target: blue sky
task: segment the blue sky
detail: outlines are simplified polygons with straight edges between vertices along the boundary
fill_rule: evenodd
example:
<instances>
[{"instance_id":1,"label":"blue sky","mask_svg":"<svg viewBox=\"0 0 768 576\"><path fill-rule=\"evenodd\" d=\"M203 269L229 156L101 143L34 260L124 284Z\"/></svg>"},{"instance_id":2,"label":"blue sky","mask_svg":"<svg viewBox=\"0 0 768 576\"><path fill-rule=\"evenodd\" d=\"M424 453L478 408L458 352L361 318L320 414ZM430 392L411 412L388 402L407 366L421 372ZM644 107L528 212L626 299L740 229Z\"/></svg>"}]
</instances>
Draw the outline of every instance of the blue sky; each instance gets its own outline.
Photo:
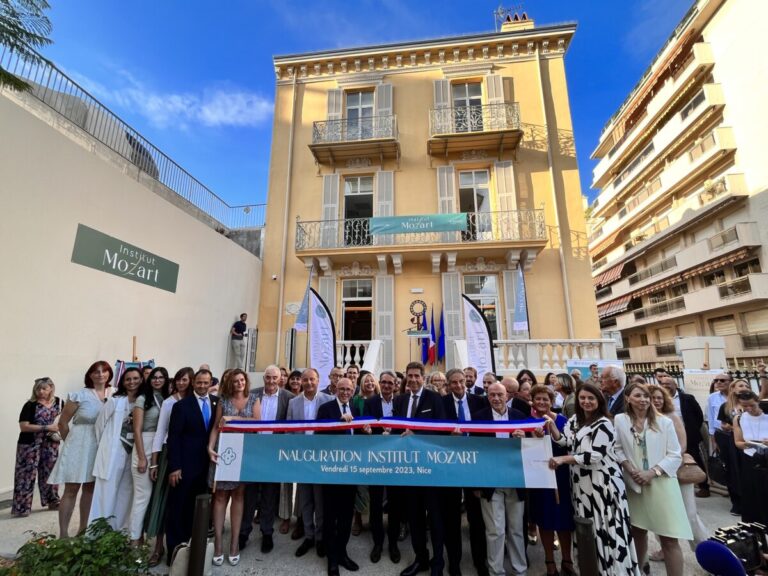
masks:
<instances>
[{"instance_id":1,"label":"blue sky","mask_svg":"<svg viewBox=\"0 0 768 576\"><path fill-rule=\"evenodd\" d=\"M492 31L495 0L409 2L405 0L310 1L286 0L77 0L52 1L53 44L43 52L137 130L230 204L260 203L266 200L274 91L273 55ZM592 198L596 192L589 189L593 162L588 158L598 140L602 126L615 111L691 4L691 0L529 0L523 6L538 25L575 20L579 25L566 62L583 193Z\"/></svg>"}]
</instances>

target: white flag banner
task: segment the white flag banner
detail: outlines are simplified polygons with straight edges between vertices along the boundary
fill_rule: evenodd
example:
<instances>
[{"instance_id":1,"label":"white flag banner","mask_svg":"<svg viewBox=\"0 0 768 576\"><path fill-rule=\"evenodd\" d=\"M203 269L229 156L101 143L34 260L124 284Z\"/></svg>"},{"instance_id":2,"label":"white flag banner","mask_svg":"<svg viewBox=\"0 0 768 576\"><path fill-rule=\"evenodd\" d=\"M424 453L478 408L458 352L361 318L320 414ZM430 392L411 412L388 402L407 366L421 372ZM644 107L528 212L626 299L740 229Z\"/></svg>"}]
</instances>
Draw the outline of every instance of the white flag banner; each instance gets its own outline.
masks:
<instances>
[{"instance_id":1,"label":"white flag banner","mask_svg":"<svg viewBox=\"0 0 768 576\"><path fill-rule=\"evenodd\" d=\"M334 322L330 311L325 303L316 291L310 287L309 296L309 338L310 366L316 369L323 379L336 365L336 342Z\"/></svg>"},{"instance_id":2,"label":"white flag banner","mask_svg":"<svg viewBox=\"0 0 768 576\"><path fill-rule=\"evenodd\" d=\"M468 365L474 367L477 371L477 378L475 385L482 386L482 376L487 372L495 372L495 364L493 354L493 345L489 326L481 311L470 298L462 293L463 301L465 336L467 347L467 353Z\"/></svg>"}]
</instances>

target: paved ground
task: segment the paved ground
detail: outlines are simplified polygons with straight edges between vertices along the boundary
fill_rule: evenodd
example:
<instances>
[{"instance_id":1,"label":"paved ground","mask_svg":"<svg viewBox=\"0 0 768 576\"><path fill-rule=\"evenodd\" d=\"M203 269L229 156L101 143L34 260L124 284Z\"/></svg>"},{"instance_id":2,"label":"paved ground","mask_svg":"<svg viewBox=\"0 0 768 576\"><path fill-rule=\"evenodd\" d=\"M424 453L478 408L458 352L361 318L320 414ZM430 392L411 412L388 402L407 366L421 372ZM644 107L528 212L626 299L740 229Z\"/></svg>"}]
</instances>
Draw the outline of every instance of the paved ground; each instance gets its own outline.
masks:
<instances>
[{"instance_id":1,"label":"paved ground","mask_svg":"<svg viewBox=\"0 0 768 576\"><path fill-rule=\"evenodd\" d=\"M257 536L243 552L240 565L235 568L225 565L212 570L214 576L266 575L273 576L301 576L325 573L326 563L312 552L300 559L294 557L294 552L300 542L291 541L288 535L282 535L275 532L275 549L268 555L261 554L259 550L260 541ZM12 557L17 549L28 539L29 530L57 532L57 514L52 512L41 510L36 498L33 512L29 517L21 519L11 518L9 508L0 511L0 556ZM397 566L389 561L386 550L382 559L377 565L370 562L371 537L367 527L360 536L350 538L349 554L360 566L359 574L389 576L396 576L413 559L409 541L399 543L403 558ZM737 519L728 514L729 500L714 494L709 499L697 499L700 515L705 525L710 528L732 525ZM541 544L529 548L530 566L529 575L538 576L545 573ZM701 575L706 574L697 565L690 549L686 544L683 548L686 563L685 575ZM462 572L467 575L474 574L468 547L467 527L465 522L465 546L463 555ZM652 563L652 572L655 576L667 574L662 563ZM156 574L167 574L167 568L157 569ZM225 535L225 551L229 541L227 531ZM77 526L76 516L72 523L73 528ZM342 568L342 575L349 574ZM652 542L651 549L657 547ZM256 528L254 536L259 534Z\"/></svg>"}]
</instances>

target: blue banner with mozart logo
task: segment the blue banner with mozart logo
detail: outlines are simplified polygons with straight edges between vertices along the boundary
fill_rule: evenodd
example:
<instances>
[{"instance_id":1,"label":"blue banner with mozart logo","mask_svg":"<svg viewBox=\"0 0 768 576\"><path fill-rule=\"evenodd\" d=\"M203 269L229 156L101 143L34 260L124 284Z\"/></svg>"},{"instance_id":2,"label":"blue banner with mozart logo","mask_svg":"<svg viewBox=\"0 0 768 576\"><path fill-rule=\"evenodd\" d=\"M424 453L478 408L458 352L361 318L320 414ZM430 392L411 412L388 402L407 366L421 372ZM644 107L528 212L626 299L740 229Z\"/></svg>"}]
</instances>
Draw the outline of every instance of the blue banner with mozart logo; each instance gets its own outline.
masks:
<instances>
[{"instance_id":1,"label":"blue banner with mozart logo","mask_svg":"<svg viewBox=\"0 0 768 576\"><path fill-rule=\"evenodd\" d=\"M371 235L386 234L421 233L430 232L467 231L467 215L463 213L455 214L432 214L405 216L375 217L369 218L369 231Z\"/></svg>"},{"instance_id":2,"label":"blue banner with mozart logo","mask_svg":"<svg viewBox=\"0 0 768 576\"><path fill-rule=\"evenodd\" d=\"M370 435L357 431L354 435L221 433L219 441L219 460L215 480L255 482L295 482L327 484L426 486L556 488L554 471L547 467L552 454L550 438L507 438L410 434Z\"/></svg>"}]
</instances>

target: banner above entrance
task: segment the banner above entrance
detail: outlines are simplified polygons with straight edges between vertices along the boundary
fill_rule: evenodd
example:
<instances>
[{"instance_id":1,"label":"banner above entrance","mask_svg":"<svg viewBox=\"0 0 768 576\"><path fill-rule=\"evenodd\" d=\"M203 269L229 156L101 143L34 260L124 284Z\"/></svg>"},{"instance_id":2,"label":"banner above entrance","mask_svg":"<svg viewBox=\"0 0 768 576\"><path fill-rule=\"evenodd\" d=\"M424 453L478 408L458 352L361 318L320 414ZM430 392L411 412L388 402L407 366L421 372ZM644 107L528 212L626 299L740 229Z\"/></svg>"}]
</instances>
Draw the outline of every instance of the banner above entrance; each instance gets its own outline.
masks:
<instances>
[{"instance_id":1,"label":"banner above entrance","mask_svg":"<svg viewBox=\"0 0 768 576\"><path fill-rule=\"evenodd\" d=\"M431 214L403 216L371 217L369 224L369 233L373 235L384 234L396 234L430 232L467 231L467 216L463 213L456 214Z\"/></svg>"}]
</instances>

